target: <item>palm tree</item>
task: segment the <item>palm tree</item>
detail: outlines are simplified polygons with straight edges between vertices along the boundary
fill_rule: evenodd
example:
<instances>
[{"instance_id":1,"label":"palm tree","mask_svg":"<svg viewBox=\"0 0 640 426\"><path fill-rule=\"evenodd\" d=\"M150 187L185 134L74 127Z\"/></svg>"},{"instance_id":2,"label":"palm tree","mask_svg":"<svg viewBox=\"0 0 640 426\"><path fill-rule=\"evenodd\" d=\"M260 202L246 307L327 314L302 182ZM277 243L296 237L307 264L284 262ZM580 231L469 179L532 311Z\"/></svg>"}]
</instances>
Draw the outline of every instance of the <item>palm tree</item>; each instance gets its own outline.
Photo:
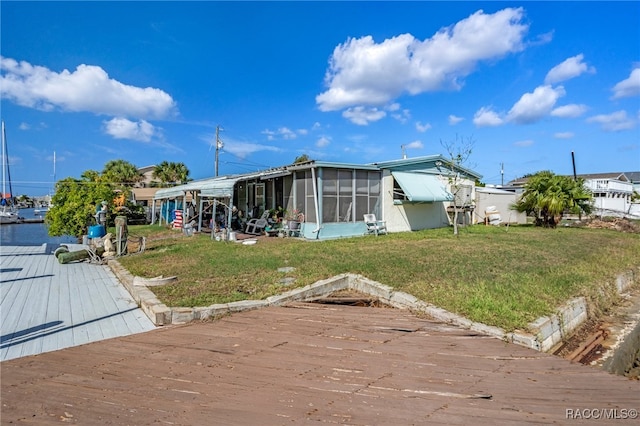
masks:
<instances>
[{"instance_id":1,"label":"palm tree","mask_svg":"<svg viewBox=\"0 0 640 426\"><path fill-rule=\"evenodd\" d=\"M163 161L163 162L156 166L152 174L152 178L160 180L163 186L171 186L185 183L189 181L189 170L183 163L179 163Z\"/></svg>"},{"instance_id":2,"label":"palm tree","mask_svg":"<svg viewBox=\"0 0 640 426\"><path fill-rule=\"evenodd\" d=\"M124 160L114 160L107 162L102 172L102 176L106 181L114 184L117 186L132 187L136 183L141 181L143 177L136 166L131 163Z\"/></svg>"},{"instance_id":3,"label":"palm tree","mask_svg":"<svg viewBox=\"0 0 640 426\"><path fill-rule=\"evenodd\" d=\"M513 206L514 210L534 216L536 226L554 227L559 223L565 212L590 214L592 210L592 197L590 191L584 186L584 180L580 178L575 180L567 176L556 175L549 171L543 171L531 176L525 186L525 190L517 203Z\"/></svg>"}]
</instances>

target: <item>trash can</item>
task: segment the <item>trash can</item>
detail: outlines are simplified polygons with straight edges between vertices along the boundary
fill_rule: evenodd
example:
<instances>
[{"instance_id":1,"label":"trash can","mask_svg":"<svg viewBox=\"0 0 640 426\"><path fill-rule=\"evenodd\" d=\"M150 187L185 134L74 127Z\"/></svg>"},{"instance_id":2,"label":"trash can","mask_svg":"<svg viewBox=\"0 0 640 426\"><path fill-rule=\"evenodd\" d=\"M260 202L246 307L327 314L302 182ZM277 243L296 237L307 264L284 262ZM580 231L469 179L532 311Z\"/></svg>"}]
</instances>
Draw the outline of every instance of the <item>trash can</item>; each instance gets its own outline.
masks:
<instances>
[{"instance_id":1,"label":"trash can","mask_svg":"<svg viewBox=\"0 0 640 426\"><path fill-rule=\"evenodd\" d=\"M106 231L104 226L102 225L91 225L93 226L89 226L88 234L88 238L90 239L97 238L101 238L105 236L106 235Z\"/></svg>"}]
</instances>

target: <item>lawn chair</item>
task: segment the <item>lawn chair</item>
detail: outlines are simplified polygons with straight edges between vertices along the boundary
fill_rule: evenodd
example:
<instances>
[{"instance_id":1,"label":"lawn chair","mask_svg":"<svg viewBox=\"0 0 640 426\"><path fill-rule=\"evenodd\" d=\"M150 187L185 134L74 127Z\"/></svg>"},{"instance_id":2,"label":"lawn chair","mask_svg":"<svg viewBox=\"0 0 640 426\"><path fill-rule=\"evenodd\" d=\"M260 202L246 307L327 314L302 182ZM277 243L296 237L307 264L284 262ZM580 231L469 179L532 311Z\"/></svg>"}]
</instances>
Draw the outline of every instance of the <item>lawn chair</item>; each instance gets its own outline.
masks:
<instances>
[{"instance_id":1,"label":"lawn chair","mask_svg":"<svg viewBox=\"0 0 640 426\"><path fill-rule=\"evenodd\" d=\"M386 223L387 222L383 221L377 220L375 214L363 214L364 221L367 227L367 234L374 234L377 236L380 234L387 234Z\"/></svg>"},{"instance_id":2,"label":"lawn chair","mask_svg":"<svg viewBox=\"0 0 640 426\"><path fill-rule=\"evenodd\" d=\"M251 219L246 223L245 232L246 234L257 235L261 235L264 230L268 224L267 218L269 214L269 210L265 210L260 218L256 219Z\"/></svg>"},{"instance_id":3,"label":"lawn chair","mask_svg":"<svg viewBox=\"0 0 640 426\"><path fill-rule=\"evenodd\" d=\"M297 221L289 221L288 224L288 236L293 237L300 237L301 233L301 222Z\"/></svg>"}]
</instances>

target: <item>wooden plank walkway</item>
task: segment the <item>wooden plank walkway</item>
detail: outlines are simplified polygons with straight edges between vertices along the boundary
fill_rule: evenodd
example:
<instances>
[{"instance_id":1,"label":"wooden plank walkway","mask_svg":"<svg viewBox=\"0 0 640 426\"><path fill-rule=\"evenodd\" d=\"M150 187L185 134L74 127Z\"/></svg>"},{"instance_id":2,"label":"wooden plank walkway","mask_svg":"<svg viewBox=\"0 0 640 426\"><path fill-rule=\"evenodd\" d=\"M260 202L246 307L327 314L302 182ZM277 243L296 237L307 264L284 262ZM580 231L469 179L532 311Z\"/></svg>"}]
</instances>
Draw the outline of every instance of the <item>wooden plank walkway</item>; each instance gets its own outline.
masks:
<instances>
[{"instance_id":1,"label":"wooden plank walkway","mask_svg":"<svg viewBox=\"0 0 640 426\"><path fill-rule=\"evenodd\" d=\"M575 415L598 415L597 424L638 424L631 411L640 409L640 383L596 369L448 325L419 318L405 311L383 308L336 306L298 303L285 307L273 307L238 313L213 321L161 328L157 330L2 363L2 423L55 424L59 423L131 425L164 424L279 425L306 422L359 425L466 424L480 425L574 423Z\"/></svg>"},{"instance_id":2,"label":"wooden plank walkway","mask_svg":"<svg viewBox=\"0 0 640 426\"><path fill-rule=\"evenodd\" d=\"M0 246L0 357L1 361L42 353L101 340L152 330L155 326L138 307L130 295L107 266L81 262L60 265L51 252L52 247L45 244L41 246Z\"/></svg>"}]
</instances>

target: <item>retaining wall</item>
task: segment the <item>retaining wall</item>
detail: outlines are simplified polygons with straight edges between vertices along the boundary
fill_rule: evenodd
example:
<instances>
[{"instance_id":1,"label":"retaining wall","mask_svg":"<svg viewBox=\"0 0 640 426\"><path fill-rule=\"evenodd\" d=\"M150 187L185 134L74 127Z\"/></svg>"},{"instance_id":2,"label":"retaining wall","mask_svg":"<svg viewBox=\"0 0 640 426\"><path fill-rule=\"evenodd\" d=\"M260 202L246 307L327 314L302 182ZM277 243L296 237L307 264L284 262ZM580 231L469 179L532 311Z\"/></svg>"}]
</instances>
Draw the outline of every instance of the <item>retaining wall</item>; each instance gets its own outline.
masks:
<instances>
[{"instance_id":1,"label":"retaining wall","mask_svg":"<svg viewBox=\"0 0 640 426\"><path fill-rule=\"evenodd\" d=\"M115 260L110 260L108 264L148 317L158 326L187 323L196 320L203 320L219 317L230 313L299 301L311 301L340 290L353 290L376 297L383 303L399 309L406 309L425 314L436 320L470 329L513 343L540 351L547 351L567 337L588 318L587 301L582 297L575 298L558 308L556 314L539 318L530 324L529 331L506 332L500 328L473 321L422 301L407 293L396 291L392 288L359 275L351 274L343 274L261 300L249 300L194 308L174 307L170 308L160 302L149 288L134 285L134 277ZM636 280L640 282L640 268L634 271L628 271L616 276L616 288L620 294L631 287Z\"/></svg>"}]
</instances>

